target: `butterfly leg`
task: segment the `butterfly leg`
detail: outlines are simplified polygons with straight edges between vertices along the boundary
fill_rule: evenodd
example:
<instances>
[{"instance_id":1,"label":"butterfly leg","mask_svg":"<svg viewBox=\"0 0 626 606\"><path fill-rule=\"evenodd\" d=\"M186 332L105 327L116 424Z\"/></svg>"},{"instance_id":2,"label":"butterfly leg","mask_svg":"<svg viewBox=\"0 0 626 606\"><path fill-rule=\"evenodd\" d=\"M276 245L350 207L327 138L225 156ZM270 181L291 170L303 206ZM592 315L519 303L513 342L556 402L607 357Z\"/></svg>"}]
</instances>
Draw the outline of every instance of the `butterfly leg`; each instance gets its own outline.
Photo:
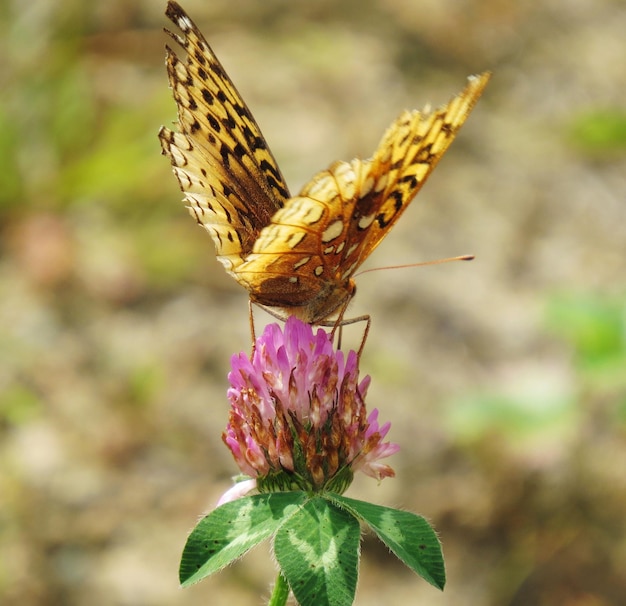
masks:
<instances>
[{"instance_id":1,"label":"butterfly leg","mask_svg":"<svg viewBox=\"0 0 626 606\"><path fill-rule=\"evenodd\" d=\"M344 324L343 318L348 306L349 300L344 304L343 304L336 320L333 324L333 327L331 333L331 341L335 342L334 341L336 331L339 329L337 341L337 349L341 349L341 343L342 331L341 329ZM347 323L351 323L349 320Z\"/></svg>"},{"instance_id":2,"label":"butterfly leg","mask_svg":"<svg viewBox=\"0 0 626 606\"><path fill-rule=\"evenodd\" d=\"M340 324L337 328L337 349L340 350L342 345L343 329L343 325ZM334 333L334 328L333 331Z\"/></svg>"},{"instance_id":3,"label":"butterfly leg","mask_svg":"<svg viewBox=\"0 0 626 606\"><path fill-rule=\"evenodd\" d=\"M340 331L339 335L341 339L341 330L344 326L360 322L364 322L366 323L361 340L361 343L358 350L357 355L357 359L359 362L363 351L368 337L371 324L371 316L367 315L363 315L355 318L351 318L346 320L342 320L340 328L339 326Z\"/></svg>"},{"instance_id":4,"label":"butterfly leg","mask_svg":"<svg viewBox=\"0 0 626 606\"><path fill-rule=\"evenodd\" d=\"M371 318L369 315L365 315L358 319L366 322L365 330L364 330L361 343L357 355L357 360L360 361L361 355L363 351L369 332L371 325Z\"/></svg>"},{"instance_id":5,"label":"butterfly leg","mask_svg":"<svg viewBox=\"0 0 626 606\"><path fill-rule=\"evenodd\" d=\"M248 302L249 312L249 319L250 331L251 335L252 349L250 359L254 355L255 351L256 343L256 337L254 321L253 304L250 298Z\"/></svg>"},{"instance_id":6,"label":"butterfly leg","mask_svg":"<svg viewBox=\"0 0 626 606\"><path fill-rule=\"evenodd\" d=\"M367 315L364 315L344 320L343 317L343 313L341 313L337 321L333 322L333 327L331 333L331 339L334 339L336 331L338 336L337 343L337 348L341 349L342 331L344 326L360 322L365 322L366 324L357 354L358 360L360 360L369 332L371 324L371 316ZM326 325L324 322L322 325Z\"/></svg>"}]
</instances>

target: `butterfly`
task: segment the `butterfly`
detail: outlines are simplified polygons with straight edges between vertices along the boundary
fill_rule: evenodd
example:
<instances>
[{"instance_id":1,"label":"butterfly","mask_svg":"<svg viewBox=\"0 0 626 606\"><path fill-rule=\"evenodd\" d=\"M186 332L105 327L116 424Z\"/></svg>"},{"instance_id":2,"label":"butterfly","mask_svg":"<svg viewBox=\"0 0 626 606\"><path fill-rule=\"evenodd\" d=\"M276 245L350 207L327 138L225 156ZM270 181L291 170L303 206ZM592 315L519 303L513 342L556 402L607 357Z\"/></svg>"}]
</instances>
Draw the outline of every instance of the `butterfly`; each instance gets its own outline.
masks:
<instances>
[{"instance_id":1,"label":"butterfly","mask_svg":"<svg viewBox=\"0 0 626 606\"><path fill-rule=\"evenodd\" d=\"M196 25L176 2L169 0L165 14L182 31L182 35L164 30L186 51L184 61L166 45L166 62L169 81L178 110L177 132L164 127L158 133L164 155L168 155L191 214L212 235L218 259L230 275L249 292L250 300L280 317L294 315L313 325L339 314L340 319L356 290L353 274L389 232L450 145L486 86L490 73L469 77L467 87L447 104L431 112L404 111L386 131L371 159L334 162L329 168L316 174L297 196L291 196L283 176L251 112Z\"/></svg>"}]
</instances>

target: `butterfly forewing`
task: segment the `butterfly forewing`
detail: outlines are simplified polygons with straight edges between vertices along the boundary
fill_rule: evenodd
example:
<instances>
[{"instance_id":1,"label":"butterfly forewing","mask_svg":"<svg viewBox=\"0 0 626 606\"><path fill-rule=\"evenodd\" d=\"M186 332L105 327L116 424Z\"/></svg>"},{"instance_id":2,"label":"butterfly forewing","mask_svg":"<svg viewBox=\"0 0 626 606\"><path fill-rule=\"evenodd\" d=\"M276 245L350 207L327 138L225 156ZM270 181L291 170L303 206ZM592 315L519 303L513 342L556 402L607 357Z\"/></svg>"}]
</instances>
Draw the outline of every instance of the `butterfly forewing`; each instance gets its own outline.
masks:
<instances>
[{"instance_id":1,"label":"butterfly forewing","mask_svg":"<svg viewBox=\"0 0 626 606\"><path fill-rule=\"evenodd\" d=\"M388 233L425 182L456 136L481 94L489 79L489 73L470 77L467 87L447 104L430 113L415 111L404 111L384 134L367 170L362 177L362 185L352 213L347 239L352 242L358 242L351 255L357 257L355 266L353 259L347 259L345 263L355 269L365 260Z\"/></svg>"},{"instance_id":2,"label":"butterfly forewing","mask_svg":"<svg viewBox=\"0 0 626 606\"><path fill-rule=\"evenodd\" d=\"M455 137L489 80L488 72L471 78L463 93L433 112L404 111L385 133L371 159L334 163L326 170L320 172L294 197L290 198L285 181L252 115L197 27L174 1L169 1L166 13L185 35L169 34L188 52L184 64L173 51L167 49L167 70L178 108L178 133L162 128L159 134L164 152L169 156L193 216L212 234L219 258L231 275L249 291L252 302L277 309L280 316L294 315L315 324L344 309L356 290L352 277L358 267L384 238L431 173Z\"/></svg>"},{"instance_id":3,"label":"butterfly forewing","mask_svg":"<svg viewBox=\"0 0 626 606\"><path fill-rule=\"evenodd\" d=\"M218 256L230 272L240 264L251 250L261 230L289 196L285 181L252 115L210 47L193 22L176 2L169 2L166 14L183 32L184 37L168 32L186 51L186 62L181 61L173 50L167 49L166 63L170 83L178 108L179 134L163 127L159 133L164 153L170 157L176 175L194 216L212 234Z\"/></svg>"}]
</instances>

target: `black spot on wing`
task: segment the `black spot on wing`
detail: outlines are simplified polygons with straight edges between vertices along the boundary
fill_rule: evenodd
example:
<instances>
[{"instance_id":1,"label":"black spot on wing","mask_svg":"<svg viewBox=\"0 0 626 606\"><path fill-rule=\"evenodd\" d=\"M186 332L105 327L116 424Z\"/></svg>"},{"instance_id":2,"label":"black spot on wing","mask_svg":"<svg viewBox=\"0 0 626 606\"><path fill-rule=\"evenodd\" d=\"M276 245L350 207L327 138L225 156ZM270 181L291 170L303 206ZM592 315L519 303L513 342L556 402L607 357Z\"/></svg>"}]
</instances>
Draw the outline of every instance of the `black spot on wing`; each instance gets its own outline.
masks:
<instances>
[{"instance_id":1,"label":"black spot on wing","mask_svg":"<svg viewBox=\"0 0 626 606\"><path fill-rule=\"evenodd\" d=\"M451 123L447 122L443 122L441 125L440 130L447 135L450 136L454 135L458 129L454 127Z\"/></svg>"},{"instance_id":2,"label":"black spot on wing","mask_svg":"<svg viewBox=\"0 0 626 606\"><path fill-rule=\"evenodd\" d=\"M412 189L416 187L417 187L418 183L419 183L417 179L414 175L409 175L402 176L399 180L398 178L398 183L408 183L410 188Z\"/></svg>"},{"instance_id":3,"label":"black spot on wing","mask_svg":"<svg viewBox=\"0 0 626 606\"><path fill-rule=\"evenodd\" d=\"M218 133L221 131L221 125L213 115L209 113L208 115L207 113L207 119L209 123L209 124L214 131Z\"/></svg>"},{"instance_id":4,"label":"black spot on wing","mask_svg":"<svg viewBox=\"0 0 626 606\"><path fill-rule=\"evenodd\" d=\"M204 56L200 50L198 49L194 49L194 56L198 63L202 65L206 65L206 60Z\"/></svg>"},{"instance_id":5,"label":"black spot on wing","mask_svg":"<svg viewBox=\"0 0 626 606\"><path fill-rule=\"evenodd\" d=\"M233 148L233 153L237 158L241 159L245 156L247 155L247 151L241 143L236 143L234 150Z\"/></svg>"},{"instance_id":6,"label":"black spot on wing","mask_svg":"<svg viewBox=\"0 0 626 606\"><path fill-rule=\"evenodd\" d=\"M229 147L223 142L220 147L220 154L222 161L223 166L228 169L230 168L230 159L231 151Z\"/></svg>"},{"instance_id":7,"label":"black spot on wing","mask_svg":"<svg viewBox=\"0 0 626 606\"><path fill-rule=\"evenodd\" d=\"M375 219L381 229L383 229L389 225L395 216L398 211L402 208L403 204L404 197L401 191L395 190L390 193L389 198L392 198L394 201L394 212L390 213L387 215L382 212L377 215Z\"/></svg>"},{"instance_id":8,"label":"black spot on wing","mask_svg":"<svg viewBox=\"0 0 626 606\"><path fill-rule=\"evenodd\" d=\"M237 124L235 120L228 112L226 117L222 119L222 123L225 127L231 131L235 129L237 125Z\"/></svg>"}]
</instances>

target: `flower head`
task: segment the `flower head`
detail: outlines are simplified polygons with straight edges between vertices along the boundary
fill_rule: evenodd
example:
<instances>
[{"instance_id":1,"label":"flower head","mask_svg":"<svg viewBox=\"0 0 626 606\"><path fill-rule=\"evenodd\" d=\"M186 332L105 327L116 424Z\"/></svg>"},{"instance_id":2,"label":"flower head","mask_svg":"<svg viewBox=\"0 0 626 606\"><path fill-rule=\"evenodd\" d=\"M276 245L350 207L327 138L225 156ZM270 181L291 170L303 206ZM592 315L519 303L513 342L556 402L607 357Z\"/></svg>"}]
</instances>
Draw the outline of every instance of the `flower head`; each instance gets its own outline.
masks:
<instances>
[{"instance_id":1,"label":"flower head","mask_svg":"<svg viewBox=\"0 0 626 606\"><path fill-rule=\"evenodd\" d=\"M276 323L268 326L258 340L252 358L243 353L233 356L228 395L231 405L229 420L223 439L243 472L257 480L256 487L263 492L298 489L315 491L326 490L342 493L352 481L354 472L359 470L377 479L393 476L395 471L379 460L399 451L398 445L383 441L391 424L379 426L377 409L367 416L364 400L370 380L367 375L359 384L357 354L351 350L345 358L343 352L334 350L329 336L320 328L315 335L312 327L291 316L282 330Z\"/></svg>"}]
</instances>

